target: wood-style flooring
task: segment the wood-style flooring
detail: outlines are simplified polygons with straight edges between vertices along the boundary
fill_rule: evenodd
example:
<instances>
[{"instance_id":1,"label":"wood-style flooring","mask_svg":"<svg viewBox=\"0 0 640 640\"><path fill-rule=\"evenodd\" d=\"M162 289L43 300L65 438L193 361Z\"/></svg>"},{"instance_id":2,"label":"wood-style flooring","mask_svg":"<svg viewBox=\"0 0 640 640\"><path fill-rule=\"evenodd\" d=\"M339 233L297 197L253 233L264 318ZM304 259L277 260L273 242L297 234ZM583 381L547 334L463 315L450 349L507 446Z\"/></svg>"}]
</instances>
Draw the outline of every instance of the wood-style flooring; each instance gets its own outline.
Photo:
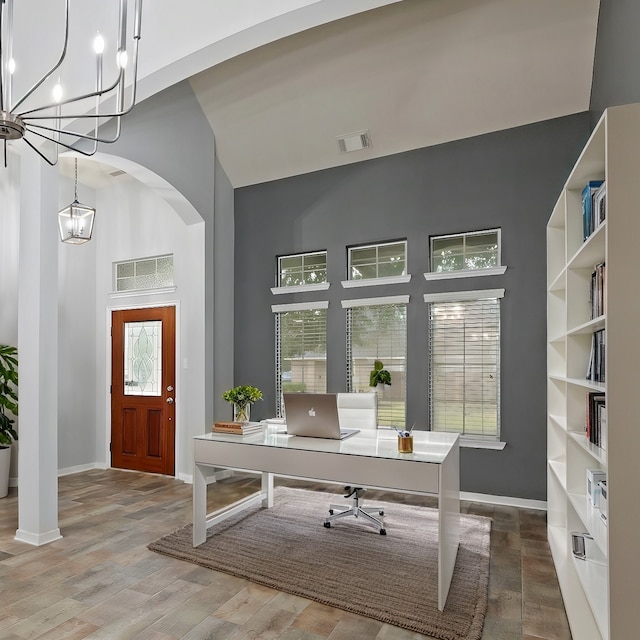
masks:
<instances>
[{"instance_id":1,"label":"wood-style flooring","mask_svg":"<svg viewBox=\"0 0 640 640\"><path fill-rule=\"evenodd\" d=\"M191 521L191 486L171 478L116 470L94 470L59 478L59 525L64 538L48 545L35 547L13 540L18 523L16 489L0 502L0 640L79 640L87 638L109 640L263 640L418 640L424 636L264 587L233 577L148 551L147 543ZM546 538L545 512L463 501L463 511L493 517L491 552L489 605L482 640L563 640L571 638ZM210 510L249 494L259 485L253 476L235 476L218 482L209 492ZM428 498L371 491L369 497L429 505ZM280 480L284 484L338 493L341 487Z\"/></svg>"}]
</instances>

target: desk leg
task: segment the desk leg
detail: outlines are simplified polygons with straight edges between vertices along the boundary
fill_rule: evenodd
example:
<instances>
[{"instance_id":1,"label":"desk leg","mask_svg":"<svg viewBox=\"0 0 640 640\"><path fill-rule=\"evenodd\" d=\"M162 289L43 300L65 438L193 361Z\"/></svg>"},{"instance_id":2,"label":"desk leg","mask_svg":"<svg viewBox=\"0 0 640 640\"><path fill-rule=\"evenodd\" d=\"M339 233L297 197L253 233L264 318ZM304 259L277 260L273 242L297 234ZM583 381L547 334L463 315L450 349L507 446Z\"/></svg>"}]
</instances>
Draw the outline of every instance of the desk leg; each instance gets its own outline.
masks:
<instances>
[{"instance_id":1,"label":"desk leg","mask_svg":"<svg viewBox=\"0 0 640 640\"><path fill-rule=\"evenodd\" d=\"M206 537L207 484L205 476L205 468L194 463L193 478L193 522L192 543L194 547L198 546L206 541Z\"/></svg>"},{"instance_id":2,"label":"desk leg","mask_svg":"<svg viewBox=\"0 0 640 640\"><path fill-rule=\"evenodd\" d=\"M443 610L445 605L455 565L460 539L460 511L459 488L459 446L457 442L440 466L439 517L438 556L438 610Z\"/></svg>"},{"instance_id":3,"label":"desk leg","mask_svg":"<svg viewBox=\"0 0 640 640\"><path fill-rule=\"evenodd\" d=\"M274 477L273 473L262 472L261 489L264 496L262 503L262 508L270 508L273 506L274 486Z\"/></svg>"}]
</instances>

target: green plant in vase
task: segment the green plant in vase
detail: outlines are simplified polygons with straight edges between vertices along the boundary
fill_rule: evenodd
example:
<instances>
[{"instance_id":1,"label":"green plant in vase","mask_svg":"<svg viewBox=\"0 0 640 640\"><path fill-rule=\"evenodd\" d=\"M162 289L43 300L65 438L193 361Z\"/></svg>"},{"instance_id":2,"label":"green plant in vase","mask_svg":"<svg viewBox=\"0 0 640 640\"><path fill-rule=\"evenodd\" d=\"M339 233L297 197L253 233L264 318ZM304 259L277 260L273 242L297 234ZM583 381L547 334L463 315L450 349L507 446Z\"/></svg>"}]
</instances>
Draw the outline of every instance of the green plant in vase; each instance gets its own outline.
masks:
<instances>
[{"instance_id":1,"label":"green plant in vase","mask_svg":"<svg viewBox=\"0 0 640 640\"><path fill-rule=\"evenodd\" d=\"M234 422L249 422L250 406L255 402L262 399L262 393L258 388L247 385L241 385L225 391L222 396L224 400L233 404L234 412Z\"/></svg>"},{"instance_id":2,"label":"green plant in vase","mask_svg":"<svg viewBox=\"0 0 640 640\"><path fill-rule=\"evenodd\" d=\"M370 373L370 387L377 387L378 384L391 386L391 375L389 371L384 368L383 362L379 360L375 360L373 369Z\"/></svg>"},{"instance_id":3,"label":"green plant in vase","mask_svg":"<svg viewBox=\"0 0 640 640\"><path fill-rule=\"evenodd\" d=\"M11 445L13 440L18 440L18 435L13 426L15 421L11 414L15 417L18 413L18 397L17 393L18 379L18 369L17 350L14 346L0 345L0 447Z\"/></svg>"}]
</instances>

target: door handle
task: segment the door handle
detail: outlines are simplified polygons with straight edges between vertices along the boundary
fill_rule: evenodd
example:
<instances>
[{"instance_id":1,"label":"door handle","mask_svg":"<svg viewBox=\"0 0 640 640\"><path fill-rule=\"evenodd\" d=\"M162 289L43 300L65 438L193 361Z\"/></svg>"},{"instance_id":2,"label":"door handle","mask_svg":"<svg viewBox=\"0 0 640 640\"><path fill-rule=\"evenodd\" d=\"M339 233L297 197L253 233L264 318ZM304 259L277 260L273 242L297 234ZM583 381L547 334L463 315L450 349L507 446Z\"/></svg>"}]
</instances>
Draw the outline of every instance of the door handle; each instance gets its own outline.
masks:
<instances>
[{"instance_id":1,"label":"door handle","mask_svg":"<svg viewBox=\"0 0 640 640\"><path fill-rule=\"evenodd\" d=\"M174 403L174 399L172 397L168 397L166 401L168 404L172 404Z\"/></svg>"},{"instance_id":2,"label":"door handle","mask_svg":"<svg viewBox=\"0 0 640 640\"><path fill-rule=\"evenodd\" d=\"M173 386L169 385L168 387L167 385L167 390L168 392L172 392L174 390Z\"/></svg>"}]
</instances>

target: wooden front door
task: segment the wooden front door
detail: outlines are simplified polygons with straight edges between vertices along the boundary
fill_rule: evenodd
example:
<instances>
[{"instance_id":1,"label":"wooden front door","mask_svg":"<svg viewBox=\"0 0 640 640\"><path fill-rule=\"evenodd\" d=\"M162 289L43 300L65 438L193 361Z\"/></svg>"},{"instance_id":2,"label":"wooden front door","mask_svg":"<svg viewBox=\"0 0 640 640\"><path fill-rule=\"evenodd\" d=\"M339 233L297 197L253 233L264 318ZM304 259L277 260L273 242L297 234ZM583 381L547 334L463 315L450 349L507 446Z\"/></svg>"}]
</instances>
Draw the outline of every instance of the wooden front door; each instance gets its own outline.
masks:
<instances>
[{"instance_id":1,"label":"wooden front door","mask_svg":"<svg viewBox=\"0 0 640 640\"><path fill-rule=\"evenodd\" d=\"M171 475L175 475L175 306L116 311L112 313L111 461L112 467Z\"/></svg>"}]
</instances>

